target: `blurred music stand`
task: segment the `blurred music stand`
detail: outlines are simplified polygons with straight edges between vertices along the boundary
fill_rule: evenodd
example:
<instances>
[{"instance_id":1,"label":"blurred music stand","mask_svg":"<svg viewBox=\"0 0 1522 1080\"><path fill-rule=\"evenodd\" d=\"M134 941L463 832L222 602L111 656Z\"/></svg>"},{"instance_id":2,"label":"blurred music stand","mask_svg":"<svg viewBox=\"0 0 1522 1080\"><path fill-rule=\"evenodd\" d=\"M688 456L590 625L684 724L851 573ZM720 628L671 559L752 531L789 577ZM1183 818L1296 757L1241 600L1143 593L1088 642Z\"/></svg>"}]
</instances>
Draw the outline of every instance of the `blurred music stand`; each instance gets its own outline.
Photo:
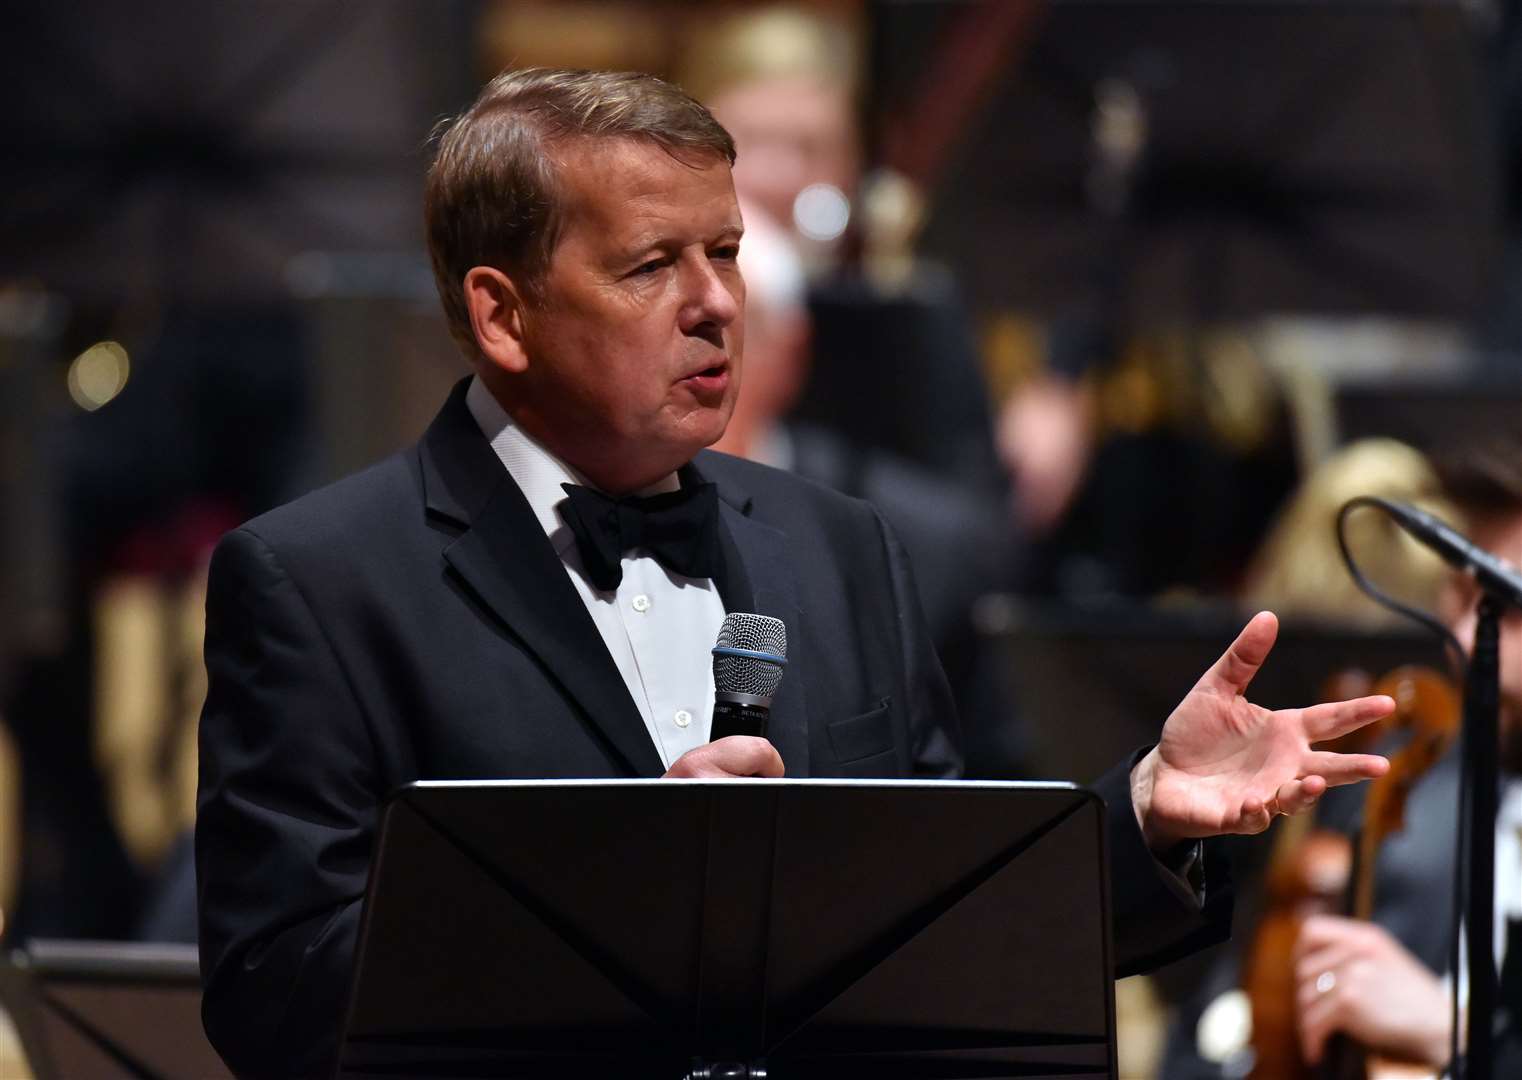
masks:
<instances>
[{"instance_id":1,"label":"blurred music stand","mask_svg":"<svg viewBox=\"0 0 1522 1080\"><path fill-rule=\"evenodd\" d=\"M1516 358L1516 366L1508 374L1439 381L1419 380L1340 383L1335 392L1337 427L1344 441L1379 436L1394 438L1425 451L1441 450L1461 441L1480 440L1487 436L1522 431L1522 357Z\"/></svg>"},{"instance_id":2,"label":"blurred music stand","mask_svg":"<svg viewBox=\"0 0 1522 1080\"><path fill-rule=\"evenodd\" d=\"M1110 308L1112 277L1124 303L1103 315L1122 327L1212 324L1283 312L1384 313L1463 321L1473 317L1487 296L1502 234L1496 169L1482 93L1483 75L1464 6L1434 1L1403 4L1258 2L1202 5L1152 2L1051 2L980 112L970 119L932 194L924 248L953 267L977 310L1015 310L1043 317L1069 314L1080 297ZM875 94L882 115L893 118L920 94L927 45L950 39L947 27L972 4L875 4ZM1140 156L1129 198L1118 221L1094 196L1096 104L1102 87L1120 82L1136 93L1141 106Z\"/></svg>"},{"instance_id":3,"label":"blurred music stand","mask_svg":"<svg viewBox=\"0 0 1522 1080\"><path fill-rule=\"evenodd\" d=\"M1250 614L1216 606L1165 612L1139 605L1108 605L1091 609L1043 609L998 596L985 600L979 613L980 631L993 637L1020 721L1026 728L1033 764L1042 774L1082 781L1096 776L1137 747L1155 742L1169 713L1238 635ZM1402 664L1421 663L1446 670L1442 648L1433 635L1401 629L1375 632L1355 625L1288 619L1282 620L1276 644L1248 690L1249 699L1267 708L1302 707L1320 701L1328 677L1354 667L1377 677Z\"/></svg>"},{"instance_id":4,"label":"blurred music stand","mask_svg":"<svg viewBox=\"0 0 1522 1080\"><path fill-rule=\"evenodd\" d=\"M211 4L164 0L151 18L107 0L83 0L65 12L35 5L15 9L0 44L0 93L29 105L0 115L6 154L0 163L0 276L38 281L72 299L144 305L151 323L157 304L222 302L241 307L284 298L287 264L293 256L314 249L385 255L421 249L420 207L424 136L436 118L474 96L467 38L475 5L458 1L421 6L402 0L355 4L340 0L271 5L247 0Z\"/></svg>"},{"instance_id":5,"label":"blurred music stand","mask_svg":"<svg viewBox=\"0 0 1522 1080\"><path fill-rule=\"evenodd\" d=\"M201 987L196 947L184 945L35 940L13 953L0 972L0 994L19 1032L28 1062L38 1080L116 1080L207 1080L231 1075L206 1039L200 1017Z\"/></svg>"},{"instance_id":6,"label":"blurred music stand","mask_svg":"<svg viewBox=\"0 0 1522 1080\"><path fill-rule=\"evenodd\" d=\"M1071 785L780 780L733 783L631 780L412 784L392 796L368 890L340 1073L349 1077L415 1072L526 1077L767 1077L777 1080L850 1077L1114 1076L1113 985L1102 803Z\"/></svg>"}]
</instances>

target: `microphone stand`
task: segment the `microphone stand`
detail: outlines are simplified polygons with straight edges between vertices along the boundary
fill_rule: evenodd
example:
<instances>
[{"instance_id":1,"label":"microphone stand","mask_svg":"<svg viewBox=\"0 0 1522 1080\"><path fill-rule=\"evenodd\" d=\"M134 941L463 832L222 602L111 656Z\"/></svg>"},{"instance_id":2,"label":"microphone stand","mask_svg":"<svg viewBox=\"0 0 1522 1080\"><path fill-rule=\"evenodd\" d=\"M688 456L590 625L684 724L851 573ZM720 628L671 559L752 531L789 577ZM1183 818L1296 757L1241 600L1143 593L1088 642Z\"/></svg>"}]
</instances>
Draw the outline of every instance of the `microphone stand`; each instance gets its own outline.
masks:
<instances>
[{"instance_id":1,"label":"microphone stand","mask_svg":"<svg viewBox=\"0 0 1522 1080\"><path fill-rule=\"evenodd\" d=\"M1509 567L1430 514L1374 496L1358 496L1344 504L1337 518L1337 538L1344 559L1357 585L1380 603L1442 633L1457 648L1457 638L1430 616L1384 594L1361 573L1348 548L1345 525L1348 512L1365 505L1379 506L1396 524L1456 568L1468 573L1480 589L1475 636L1465 678L1462 792L1459 813L1460 836L1467 830L1468 841L1456 854L1455 894L1468 884L1467 900L1456 896L1456 909L1465 921L1469 989L1467 1053L1451 1064L1461 1080L1491 1080L1494 1075L1494 1017L1499 982L1494 953L1495 901L1495 832L1499 806L1500 622L1502 613L1510 607L1522 608L1522 581Z\"/></svg>"},{"instance_id":2,"label":"microphone stand","mask_svg":"<svg viewBox=\"0 0 1522 1080\"><path fill-rule=\"evenodd\" d=\"M1463 1080L1489 1080L1493 1077L1494 1015L1498 982L1494 953L1494 918L1495 832L1499 795L1497 748L1499 744L1499 622L1506 603L1487 588L1479 600L1475 636L1466 681L1464 707L1464 770L1467 778L1468 806L1462 809L1468 824L1469 893L1465 913L1469 982L1468 1045L1463 1072Z\"/></svg>"}]
</instances>

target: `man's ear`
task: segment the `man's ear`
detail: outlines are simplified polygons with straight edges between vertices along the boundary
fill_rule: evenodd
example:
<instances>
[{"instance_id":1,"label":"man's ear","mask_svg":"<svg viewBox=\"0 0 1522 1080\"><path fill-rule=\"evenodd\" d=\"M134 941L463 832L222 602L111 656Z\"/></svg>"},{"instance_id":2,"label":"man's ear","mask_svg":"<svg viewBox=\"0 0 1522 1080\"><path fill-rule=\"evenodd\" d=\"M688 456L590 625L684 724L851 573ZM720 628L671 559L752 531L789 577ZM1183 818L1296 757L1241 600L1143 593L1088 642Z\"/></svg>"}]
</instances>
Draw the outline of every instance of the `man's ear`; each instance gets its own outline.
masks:
<instances>
[{"instance_id":1,"label":"man's ear","mask_svg":"<svg viewBox=\"0 0 1522 1080\"><path fill-rule=\"evenodd\" d=\"M503 371L516 374L528 369L528 358L524 341L525 314L522 294L514 282L506 273L493 267L477 266L467 271L463 284L463 294L478 347L485 360Z\"/></svg>"}]
</instances>

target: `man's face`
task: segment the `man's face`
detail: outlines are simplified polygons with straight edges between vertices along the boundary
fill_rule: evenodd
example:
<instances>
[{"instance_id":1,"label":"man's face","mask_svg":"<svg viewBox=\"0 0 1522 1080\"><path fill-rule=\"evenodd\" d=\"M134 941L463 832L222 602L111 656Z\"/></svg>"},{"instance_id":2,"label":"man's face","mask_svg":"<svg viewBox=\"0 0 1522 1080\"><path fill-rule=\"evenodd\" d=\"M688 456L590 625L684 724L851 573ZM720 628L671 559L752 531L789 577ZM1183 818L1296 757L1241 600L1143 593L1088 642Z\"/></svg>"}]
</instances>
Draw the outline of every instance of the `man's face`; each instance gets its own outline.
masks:
<instances>
[{"instance_id":1,"label":"man's face","mask_svg":"<svg viewBox=\"0 0 1522 1080\"><path fill-rule=\"evenodd\" d=\"M716 156L678 160L654 144L633 140L597 141L585 138L556 147L564 204L564 225L538 293L524 308L524 347L530 363L519 382L514 416L525 429L607 491L620 493L648 485L683 464L722 435L738 394L743 335L744 285L736 263L742 224L728 164Z\"/></svg>"}]
</instances>

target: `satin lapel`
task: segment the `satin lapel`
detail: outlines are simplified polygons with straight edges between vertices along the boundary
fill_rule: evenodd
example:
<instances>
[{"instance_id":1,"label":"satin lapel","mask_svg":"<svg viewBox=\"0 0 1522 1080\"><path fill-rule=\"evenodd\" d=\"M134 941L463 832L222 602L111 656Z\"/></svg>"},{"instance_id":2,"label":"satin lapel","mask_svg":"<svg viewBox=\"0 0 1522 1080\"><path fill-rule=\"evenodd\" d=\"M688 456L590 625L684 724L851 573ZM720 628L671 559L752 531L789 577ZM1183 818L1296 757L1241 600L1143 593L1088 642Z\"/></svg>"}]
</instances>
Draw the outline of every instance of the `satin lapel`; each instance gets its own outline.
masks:
<instances>
[{"instance_id":1,"label":"satin lapel","mask_svg":"<svg viewBox=\"0 0 1522 1080\"><path fill-rule=\"evenodd\" d=\"M800 614L788 535L751 517L751 499L733 484L719 483L727 581L720 588L728 611L749 611L782 619L786 627L790 660L771 708L767 736L780 753L789 777L809 776L809 746Z\"/></svg>"},{"instance_id":2,"label":"satin lapel","mask_svg":"<svg viewBox=\"0 0 1522 1080\"><path fill-rule=\"evenodd\" d=\"M453 518L465 527L457 539L445 549L444 557L482 601L538 659L637 776L658 776L664 770L643 720L580 597L529 506L480 433L464 402L463 392L456 391L420 446L429 512Z\"/></svg>"}]
</instances>

